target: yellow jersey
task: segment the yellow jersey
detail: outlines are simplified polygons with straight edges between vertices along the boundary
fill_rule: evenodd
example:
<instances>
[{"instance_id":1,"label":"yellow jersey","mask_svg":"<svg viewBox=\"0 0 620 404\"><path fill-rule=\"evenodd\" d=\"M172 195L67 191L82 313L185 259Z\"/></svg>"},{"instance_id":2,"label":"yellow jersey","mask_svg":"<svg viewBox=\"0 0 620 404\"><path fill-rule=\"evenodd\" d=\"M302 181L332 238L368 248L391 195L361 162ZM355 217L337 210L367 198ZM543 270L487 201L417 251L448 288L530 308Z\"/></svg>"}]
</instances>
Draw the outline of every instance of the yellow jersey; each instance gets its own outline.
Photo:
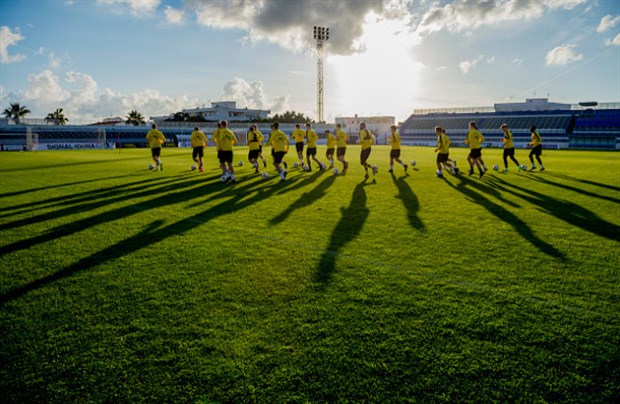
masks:
<instances>
[{"instance_id":1,"label":"yellow jersey","mask_svg":"<svg viewBox=\"0 0 620 404\"><path fill-rule=\"evenodd\" d=\"M279 130L275 130L270 133L269 140L273 148L274 152L287 152L288 150L289 140L285 133Z\"/></svg>"},{"instance_id":2,"label":"yellow jersey","mask_svg":"<svg viewBox=\"0 0 620 404\"><path fill-rule=\"evenodd\" d=\"M202 131L193 131L190 137L190 140L193 148L198 147L204 146L206 145L208 141L205 135Z\"/></svg>"},{"instance_id":3,"label":"yellow jersey","mask_svg":"<svg viewBox=\"0 0 620 404\"><path fill-rule=\"evenodd\" d=\"M437 141L437 152L440 154L448 154L449 152L450 141L449 137L446 134L442 133L438 136Z\"/></svg>"},{"instance_id":4,"label":"yellow jersey","mask_svg":"<svg viewBox=\"0 0 620 404\"><path fill-rule=\"evenodd\" d=\"M292 134L291 137L294 138L297 143L302 142L303 142L306 135L305 131L301 129L295 129Z\"/></svg>"},{"instance_id":5,"label":"yellow jersey","mask_svg":"<svg viewBox=\"0 0 620 404\"><path fill-rule=\"evenodd\" d=\"M257 130L258 131L253 131L248 134L248 141L247 139L249 151L250 150L259 150L262 143L264 139L264 137L261 132Z\"/></svg>"},{"instance_id":6,"label":"yellow jersey","mask_svg":"<svg viewBox=\"0 0 620 404\"><path fill-rule=\"evenodd\" d=\"M391 149L394 150L400 150L401 146L401 142L399 133L396 131L391 135L390 135L388 139L391 145Z\"/></svg>"},{"instance_id":7,"label":"yellow jersey","mask_svg":"<svg viewBox=\"0 0 620 404\"><path fill-rule=\"evenodd\" d=\"M219 138L218 140L220 128L219 128L215 130L212 135L212 139L215 144L216 148L216 150L220 150L219 143L218 145L219 140Z\"/></svg>"},{"instance_id":8,"label":"yellow jersey","mask_svg":"<svg viewBox=\"0 0 620 404\"><path fill-rule=\"evenodd\" d=\"M359 141L362 150L369 149L374 142L373 136L372 135L370 131L366 129L364 129L360 131L359 136Z\"/></svg>"},{"instance_id":9,"label":"yellow jersey","mask_svg":"<svg viewBox=\"0 0 620 404\"><path fill-rule=\"evenodd\" d=\"M531 135L531 145L535 147L541 144L542 143L542 139L540 135L537 131L534 131Z\"/></svg>"},{"instance_id":10,"label":"yellow jersey","mask_svg":"<svg viewBox=\"0 0 620 404\"><path fill-rule=\"evenodd\" d=\"M316 133L313 129L309 129L307 132L306 137L307 135L307 146L310 148L316 148L316 143L318 139L318 135Z\"/></svg>"},{"instance_id":11,"label":"yellow jersey","mask_svg":"<svg viewBox=\"0 0 620 404\"><path fill-rule=\"evenodd\" d=\"M331 132L326 135L326 144L327 148L334 148L336 143L336 139L334 135Z\"/></svg>"},{"instance_id":12,"label":"yellow jersey","mask_svg":"<svg viewBox=\"0 0 620 404\"><path fill-rule=\"evenodd\" d=\"M147 132L146 138L147 142L151 148L157 148L161 147L163 143L165 143L166 139L162 132L156 129L152 129Z\"/></svg>"},{"instance_id":13,"label":"yellow jersey","mask_svg":"<svg viewBox=\"0 0 620 404\"><path fill-rule=\"evenodd\" d=\"M345 147L347 146L348 136L342 129L338 129L335 135L336 139L336 143L338 147Z\"/></svg>"},{"instance_id":14,"label":"yellow jersey","mask_svg":"<svg viewBox=\"0 0 620 404\"><path fill-rule=\"evenodd\" d=\"M484 141L484 137L483 136L478 130L473 129L469 131L468 136L465 142L465 143L469 143L470 147L470 149L477 149L482 147L482 142Z\"/></svg>"},{"instance_id":15,"label":"yellow jersey","mask_svg":"<svg viewBox=\"0 0 620 404\"><path fill-rule=\"evenodd\" d=\"M220 128L218 135L218 142L219 150L224 151L232 151L234 145L238 142L234 134L230 129L226 128Z\"/></svg>"},{"instance_id":16,"label":"yellow jersey","mask_svg":"<svg viewBox=\"0 0 620 404\"><path fill-rule=\"evenodd\" d=\"M513 136L511 132L512 131L507 130L504 134L503 139L504 144L504 148L507 149L514 148L513 140Z\"/></svg>"}]
</instances>

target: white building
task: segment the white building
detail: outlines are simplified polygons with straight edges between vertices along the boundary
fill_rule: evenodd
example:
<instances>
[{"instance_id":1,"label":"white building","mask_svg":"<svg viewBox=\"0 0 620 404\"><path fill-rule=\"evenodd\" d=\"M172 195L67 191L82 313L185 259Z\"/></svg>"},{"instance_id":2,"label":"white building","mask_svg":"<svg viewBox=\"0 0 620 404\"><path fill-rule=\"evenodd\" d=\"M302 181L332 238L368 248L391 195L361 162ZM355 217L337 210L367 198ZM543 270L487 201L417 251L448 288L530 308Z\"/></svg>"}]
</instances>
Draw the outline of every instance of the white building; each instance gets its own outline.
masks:
<instances>
[{"instance_id":1,"label":"white building","mask_svg":"<svg viewBox=\"0 0 620 404\"><path fill-rule=\"evenodd\" d=\"M390 127L396 123L395 117L391 116L360 117L356 115L353 117L336 117L335 122L341 124L344 131L352 137L356 139L359 134L359 127L360 123L365 122L366 124L366 128L374 134L379 144L385 144L387 136L390 134Z\"/></svg>"},{"instance_id":2,"label":"white building","mask_svg":"<svg viewBox=\"0 0 620 404\"><path fill-rule=\"evenodd\" d=\"M247 122L265 119L267 119L270 112L270 110L263 110L243 108L237 108L235 101L219 101L217 102L212 102L211 107L206 108L204 107L197 107L193 109L183 109L181 112L188 115L190 118L195 117L200 117L208 121L220 121L224 120L231 121L240 121Z\"/></svg>"}]
</instances>

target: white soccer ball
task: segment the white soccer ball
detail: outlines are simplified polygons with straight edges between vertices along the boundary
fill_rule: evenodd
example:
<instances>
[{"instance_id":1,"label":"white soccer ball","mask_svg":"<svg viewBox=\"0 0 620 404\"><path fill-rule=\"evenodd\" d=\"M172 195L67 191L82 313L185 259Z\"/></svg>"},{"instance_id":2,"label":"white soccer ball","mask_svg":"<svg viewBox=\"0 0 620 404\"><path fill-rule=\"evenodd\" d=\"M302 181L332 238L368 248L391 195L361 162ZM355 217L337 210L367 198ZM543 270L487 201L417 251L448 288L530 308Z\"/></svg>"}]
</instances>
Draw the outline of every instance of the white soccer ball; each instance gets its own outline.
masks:
<instances>
[{"instance_id":1,"label":"white soccer ball","mask_svg":"<svg viewBox=\"0 0 620 404\"><path fill-rule=\"evenodd\" d=\"M338 175L340 172L338 168L334 168L333 171L334 175Z\"/></svg>"},{"instance_id":2,"label":"white soccer ball","mask_svg":"<svg viewBox=\"0 0 620 404\"><path fill-rule=\"evenodd\" d=\"M193 171L197 169L197 167L195 164L191 166L191 170Z\"/></svg>"},{"instance_id":3,"label":"white soccer ball","mask_svg":"<svg viewBox=\"0 0 620 404\"><path fill-rule=\"evenodd\" d=\"M263 179L265 179L269 178L269 173L267 172L263 172L261 175Z\"/></svg>"},{"instance_id":4,"label":"white soccer ball","mask_svg":"<svg viewBox=\"0 0 620 404\"><path fill-rule=\"evenodd\" d=\"M225 174L221 176L220 181L224 183L225 182L227 182L230 176L227 174Z\"/></svg>"},{"instance_id":5,"label":"white soccer ball","mask_svg":"<svg viewBox=\"0 0 620 404\"><path fill-rule=\"evenodd\" d=\"M154 165L153 164L149 164L148 167L149 170L153 170L154 169Z\"/></svg>"},{"instance_id":6,"label":"white soccer ball","mask_svg":"<svg viewBox=\"0 0 620 404\"><path fill-rule=\"evenodd\" d=\"M414 165L415 167L417 163L416 160L412 160L411 164L412 168Z\"/></svg>"},{"instance_id":7,"label":"white soccer ball","mask_svg":"<svg viewBox=\"0 0 620 404\"><path fill-rule=\"evenodd\" d=\"M527 167L524 163L521 167L522 170L527 170Z\"/></svg>"},{"instance_id":8,"label":"white soccer ball","mask_svg":"<svg viewBox=\"0 0 620 404\"><path fill-rule=\"evenodd\" d=\"M309 171L309 168L305 163L302 167L303 171Z\"/></svg>"},{"instance_id":9,"label":"white soccer ball","mask_svg":"<svg viewBox=\"0 0 620 404\"><path fill-rule=\"evenodd\" d=\"M238 166L243 166L244 165L244 161L240 160L238 163Z\"/></svg>"},{"instance_id":10,"label":"white soccer ball","mask_svg":"<svg viewBox=\"0 0 620 404\"><path fill-rule=\"evenodd\" d=\"M499 170L499 166L498 165L494 165L493 168L493 170L498 171Z\"/></svg>"},{"instance_id":11,"label":"white soccer ball","mask_svg":"<svg viewBox=\"0 0 620 404\"><path fill-rule=\"evenodd\" d=\"M299 167L299 163L297 162L296 162L293 164L294 168L298 168Z\"/></svg>"}]
</instances>

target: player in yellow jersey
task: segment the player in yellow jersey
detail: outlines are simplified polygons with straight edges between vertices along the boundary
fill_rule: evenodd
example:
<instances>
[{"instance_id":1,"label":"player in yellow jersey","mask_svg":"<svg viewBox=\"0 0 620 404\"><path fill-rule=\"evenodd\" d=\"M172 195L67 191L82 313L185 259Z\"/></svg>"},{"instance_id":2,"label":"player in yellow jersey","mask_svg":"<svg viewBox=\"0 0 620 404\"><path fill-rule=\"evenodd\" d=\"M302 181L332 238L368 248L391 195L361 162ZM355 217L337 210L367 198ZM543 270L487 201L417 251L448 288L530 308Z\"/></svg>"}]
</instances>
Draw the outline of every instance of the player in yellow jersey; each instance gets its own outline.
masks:
<instances>
[{"instance_id":1,"label":"player in yellow jersey","mask_svg":"<svg viewBox=\"0 0 620 404\"><path fill-rule=\"evenodd\" d=\"M348 135L342 130L342 126L339 122L336 126L337 127L335 135L337 148L336 153L337 159L343 163L343 169L342 173L345 174L348 168L349 164L345 160L346 148L348 139Z\"/></svg>"},{"instance_id":2,"label":"player in yellow jersey","mask_svg":"<svg viewBox=\"0 0 620 404\"><path fill-rule=\"evenodd\" d=\"M285 133L279 130L279 122L274 122L271 126L272 131L271 131L269 139L270 143L271 143L275 169L279 174L282 182L286 180L287 171L283 168L281 166L284 156L288 150L289 140Z\"/></svg>"},{"instance_id":3,"label":"player in yellow jersey","mask_svg":"<svg viewBox=\"0 0 620 404\"><path fill-rule=\"evenodd\" d=\"M402 165L405 172L407 172L408 166L400 159L401 149L401 141L399 133L397 131L397 126L393 125L390 127L391 135L387 138L391 146L390 155L390 168L388 172L391 173L393 172L394 161L396 161Z\"/></svg>"},{"instance_id":4,"label":"player in yellow jersey","mask_svg":"<svg viewBox=\"0 0 620 404\"><path fill-rule=\"evenodd\" d=\"M373 172L373 175L376 175L378 169L376 165L372 166L368 163L368 159L371 152L371 147L374 142L374 138L372 134L366 127L365 122L361 122L359 129L359 142L361 146L360 159L360 163L364 168L366 172L364 177L367 179L369 178L368 169L371 168Z\"/></svg>"},{"instance_id":5,"label":"player in yellow jersey","mask_svg":"<svg viewBox=\"0 0 620 404\"><path fill-rule=\"evenodd\" d=\"M248 161L253 165L255 169L255 173L259 173L259 169L258 158L261 157L262 159L261 151L264 138L261 132L257 129L256 125L252 125L249 130L247 137L247 142L249 151L248 154ZM263 159L264 167L266 165L264 158Z\"/></svg>"},{"instance_id":6,"label":"player in yellow jersey","mask_svg":"<svg viewBox=\"0 0 620 404\"><path fill-rule=\"evenodd\" d=\"M446 134L444 129L438 126L435 127L435 132L437 136L437 146L435 150L438 154L436 160L437 169L436 173L437 177L443 177L443 168L449 168L453 175L457 175L456 168L452 164L452 160L449 159L449 155L450 139Z\"/></svg>"},{"instance_id":7,"label":"player in yellow jersey","mask_svg":"<svg viewBox=\"0 0 620 404\"><path fill-rule=\"evenodd\" d=\"M201 131L199 127L195 127L193 131L190 136L190 140L193 148L192 155L192 160L198 164L198 170L203 173L203 166L204 148L208 142L207 138L203 132Z\"/></svg>"},{"instance_id":8,"label":"player in yellow jersey","mask_svg":"<svg viewBox=\"0 0 620 404\"><path fill-rule=\"evenodd\" d=\"M236 181L233 164L233 148L237 141L235 134L227 127L227 121L221 121L221 127L218 132L218 140L217 144L219 148L220 162L220 166L223 174L222 179L224 182L229 180L232 182Z\"/></svg>"},{"instance_id":9,"label":"player in yellow jersey","mask_svg":"<svg viewBox=\"0 0 620 404\"><path fill-rule=\"evenodd\" d=\"M325 131L326 141L326 157L330 163L329 167L330 169L334 168L334 156L336 141L336 137L328 130Z\"/></svg>"},{"instance_id":10,"label":"player in yellow jersey","mask_svg":"<svg viewBox=\"0 0 620 404\"><path fill-rule=\"evenodd\" d=\"M307 142L306 155L308 171L312 171L310 158L312 158L318 165L320 170L323 170L326 166L316 158L317 151L317 147L316 143L319 138L318 136L312 127L310 123L306 123L306 140Z\"/></svg>"},{"instance_id":11,"label":"player in yellow jersey","mask_svg":"<svg viewBox=\"0 0 620 404\"><path fill-rule=\"evenodd\" d=\"M469 174L470 176L474 174L474 166L478 167L479 171L479 177L483 176L486 170L482 168L481 159L482 143L484 139L483 135L477 130L477 126L476 122L469 122L469 132L464 142L465 144L469 144L470 148L470 152L467 158L470 168Z\"/></svg>"},{"instance_id":12,"label":"player in yellow jersey","mask_svg":"<svg viewBox=\"0 0 620 404\"><path fill-rule=\"evenodd\" d=\"M295 141L296 150L299 161L299 165L303 168L304 164L303 159L303 155L304 139L306 135L305 131L301 129L300 124L295 125L296 129L292 132L291 136Z\"/></svg>"},{"instance_id":13,"label":"player in yellow jersey","mask_svg":"<svg viewBox=\"0 0 620 404\"><path fill-rule=\"evenodd\" d=\"M163 164L160 157L161 155L161 149L162 145L166 142L166 139L162 132L158 130L156 124L152 124L152 128L147 132L146 139L149 146L151 150L152 157L156 164L155 171L159 170L163 171Z\"/></svg>"},{"instance_id":14,"label":"player in yellow jersey","mask_svg":"<svg viewBox=\"0 0 620 404\"><path fill-rule=\"evenodd\" d=\"M534 162L533 156L535 156L540 166L540 171L544 171L545 168L540 157L542 153L542 140L541 136L537 131L535 126L530 126L531 138L531 142L527 145L533 147L529 154L529 158L532 165L531 170L535 170L536 166Z\"/></svg>"},{"instance_id":15,"label":"player in yellow jersey","mask_svg":"<svg viewBox=\"0 0 620 404\"><path fill-rule=\"evenodd\" d=\"M517 166L517 170L521 171L522 167L514 156L515 152L512 133L509 129L507 123L503 123L500 128L503 132L503 136L502 140L504 148L503 152L504 172L508 172L508 156Z\"/></svg>"}]
</instances>

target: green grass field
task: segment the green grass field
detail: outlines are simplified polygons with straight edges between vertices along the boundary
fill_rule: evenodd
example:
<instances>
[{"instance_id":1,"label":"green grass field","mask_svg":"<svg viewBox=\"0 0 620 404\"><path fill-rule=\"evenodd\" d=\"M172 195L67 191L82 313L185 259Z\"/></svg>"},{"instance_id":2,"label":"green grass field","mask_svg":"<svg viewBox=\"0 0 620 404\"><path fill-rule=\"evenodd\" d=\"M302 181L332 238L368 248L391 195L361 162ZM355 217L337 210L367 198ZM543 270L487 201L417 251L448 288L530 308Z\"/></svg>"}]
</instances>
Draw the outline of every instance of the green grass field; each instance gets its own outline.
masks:
<instances>
[{"instance_id":1,"label":"green grass field","mask_svg":"<svg viewBox=\"0 0 620 404\"><path fill-rule=\"evenodd\" d=\"M0 153L0 386L2 402L408 402L618 402L620 398L620 154L613 152L545 151L543 159L548 171L502 174L491 171L481 179L467 176L436 178L432 148L404 148L403 160L419 162L406 176L398 165L393 176L387 173L388 148L374 147L370 160L381 168L375 179L364 181L357 146L348 149L351 168L345 177L328 172L289 170L289 181L280 184L270 165L270 179L256 177L247 163L237 171L238 183L222 185L212 149L207 152L205 173L190 172L190 150L163 149L164 172L148 171L149 150ZM501 150L484 150L487 166L500 163ZM463 169L467 150L453 149L451 154ZM529 165L525 150L517 150L517 158ZM238 148L235 158L246 160L246 149Z\"/></svg>"}]
</instances>

